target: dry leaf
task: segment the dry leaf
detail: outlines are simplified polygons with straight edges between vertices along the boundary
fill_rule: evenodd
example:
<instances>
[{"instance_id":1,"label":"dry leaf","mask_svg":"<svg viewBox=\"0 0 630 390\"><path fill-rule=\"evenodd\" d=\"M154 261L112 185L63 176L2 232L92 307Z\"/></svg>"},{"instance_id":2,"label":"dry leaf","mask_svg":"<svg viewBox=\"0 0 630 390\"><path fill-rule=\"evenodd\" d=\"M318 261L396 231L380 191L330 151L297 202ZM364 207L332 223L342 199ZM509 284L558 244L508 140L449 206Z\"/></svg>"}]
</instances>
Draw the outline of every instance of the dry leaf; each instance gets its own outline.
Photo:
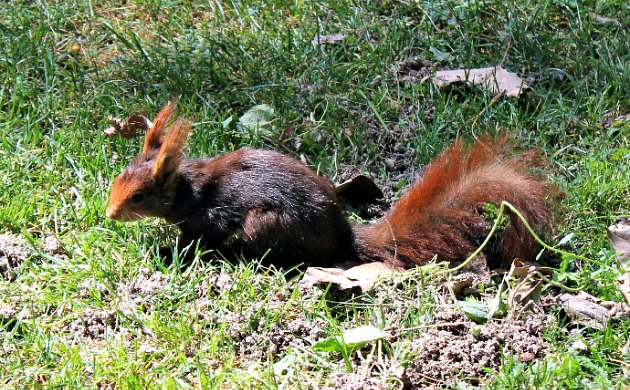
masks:
<instances>
[{"instance_id":1,"label":"dry leaf","mask_svg":"<svg viewBox=\"0 0 630 390\"><path fill-rule=\"evenodd\" d=\"M519 258L515 258L512 263L508 275L510 277L524 278L530 274L531 274L533 267L535 270L535 266L528 264L524 262Z\"/></svg>"},{"instance_id":2,"label":"dry leaf","mask_svg":"<svg viewBox=\"0 0 630 390\"><path fill-rule=\"evenodd\" d=\"M566 293L557 297L556 300L562 307L569 317L573 318L577 323L600 330L605 328L610 317L609 310L599 304L600 300L584 292L580 292L579 294L573 295Z\"/></svg>"},{"instance_id":3,"label":"dry leaf","mask_svg":"<svg viewBox=\"0 0 630 390\"><path fill-rule=\"evenodd\" d=\"M335 285L341 290L346 290L359 287L363 293L369 291L378 277L386 277L399 272L399 270L391 266L381 262L372 262L358 265L347 269L339 268L333 268L311 267L307 268L301 281L300 285L304 287L310 287L321 284L331 284Z\"/></svg>"},{"instance_id":4,"label":"dry leaf","mask_svg":"<svg viewBox=\"0 0 630 390\"><path fill-rule=\"evenodd\" d=\"M313 39L312 43L314 46L327 44L332 43L346 39L346 35L341 33L336 33L334 34L326 35L322 35L316 34Z\"/></svg>"},{"instance_id":5,"label":"dry leaf","mask_svg":"<svg viewBox=\"0 0 630 390\"><path fill-rule=\"evenodd\" d=\"M446 283L446 287L451 291L452 291L455 296L460 297L471 294L465 294L472 289L475 279L473 275L469 273L460 275L455 275L452 280L451 280Z\"/></svg>"},{"instance_id":6,"label":"dry leaf","mask_svg":"<svg viewBox=\"0 0 630 390\"><path fill-rule=\"evenodd\" d=\"M112 136L119 134L124 138L130 138L135 136L138 131L145 131L153 125L151 121L146 116L146 112L134 113L125 121L117 117L110 116L108 119L111 125L111 126L103 131L103 135Z\"/></svg>"},{"instance_id":7,"label":"dry leaf","mask_svg":"<svg viewBox=\"0 0 630 390\"><path fill-rule=\"evenodd\" d=\"M589 16L594 23L599 24L609 24L620 25L620 23L617 19L604 16L597 14L593 12L589 12Z\"/></svg>"},{"instance_id":8,"label":"dry leaf","mask_svg":"<svg viewBox=\"0 0 630 390\"><path fill-rule=\"evenodd\" d=\"M514 97L518 96L525 91L529 91L533 89L526 84L523 79L499 66L500 67L494 67L475 69L463 69L457 70L439 71L432 77L432 81L436 86L441 88L457 82L465 82L470 85L480 85L494 95L504 94L507 96Z\"/></svg>"},{"instance_id":9,"label":"dry leaf","mask_svg":"<svg viewBox=\"0 0 630 390\"><path fill-rule=\"evenodd\" d=\"M490 270L487 259L482 253L470 261L470 263L461 270L456 273L451 275L445 283L445 287L449 289L457 298L468 296L481 296L484 288L489 286L491 278L494 274Z\"/></svg>"},{"instance_id":10,"label":"dry leaf","mask_svg":"<svg viewBox=\"0 0 630 390\"><path fill-rule=\"evenodd\" d=\"M630 218L618 220L615 224L608 227L606 231L611 245L615 251L618 261L625 267L630 258Z\"/></svg>"},{"instance_id":11,"label":"dry leaf","mask_svg":"<svg viewBox=\"0 0 630 390\"><path fill-rule=\"evenodd\" d=\"M615 251L617 259L623 268L627 268L628 263L630 260L630 219L626 218L619 221L605 229L611 245ZM626 272L618 278L618 287L620 291L624 296L627 302L630 304L630 272Z\"/></svg>"},{"instance_id":12,"label":"dry leaf","mask_svg":"<svg viewBox=\"0 0 630 390\"><path fill-rule=\"evenodd\" d=\"M609 317L614 319L625 318L630 317L630 306L625 302L613 302L613 305L609 309ZM604 302L600 304L605 307Z\"/></svg>"},{"instance_id":13,"label":"dry leaf","mask_svg":"<svg viewBox=\"0 0 630 390\"><path fill-rule=\"evenodd\" d=\"M509 271L507 275L507 279L516 278L518 282L511 290L508 297L508 305L512 308L519 306L524 306L530 302L536 302L540 299L543 288L548 281L543 274L548 273L546 268L526 263L517 258L512 263Z\"/></svg>"},{"instance_id":14,"label":"dry leaf","mask_svg":"<svg viewBox=\"0 0 630 390\"><path fill-rule=\"evenodd\" d=\"M337 196L342 197L349 203L354 206L362 204L369 204L374 203L376 199L380 199L384 196L382 191L378 187L370 178L364 175L358 175L340 184L335 188Z\"/></svg>"},{"instance_id":15,"label":"dry leaf","mask_svg":"<svg viewBox=\"0 0 630 390\"><path fill-rule=\"evenodd\" d=\"M623 295L628 303L630 304L630 272L627 272L620 276L617 281L618 281L618 287L620 291Z\"/></svg>"},{"instance_id":16,"label":"dry leaf","mask_svg":"<svg viewBox=\"0 0 630 390\"><path fill-rule=\"evenodd\" d=\"M109 136L113 136L121 132L124 126L125 126L125 122L120 119L121 118L109 116L107 121L109 121L111 126L103 131L103 135Z\"/></svg>"},{"instance_id":17,"label":"dry leaf","mask_svg":"<svg viewBox=\"0 0 630 390\"><path fill-rule=\"evenodd\" d=\"M544 285L544 281L540 278L540 274L536 272L529 275L518 283L510 292L508 299L508 305L512 308L519 306L523 306L531 302L536 302L540 299Z\"/></svg>"}]
</instances>

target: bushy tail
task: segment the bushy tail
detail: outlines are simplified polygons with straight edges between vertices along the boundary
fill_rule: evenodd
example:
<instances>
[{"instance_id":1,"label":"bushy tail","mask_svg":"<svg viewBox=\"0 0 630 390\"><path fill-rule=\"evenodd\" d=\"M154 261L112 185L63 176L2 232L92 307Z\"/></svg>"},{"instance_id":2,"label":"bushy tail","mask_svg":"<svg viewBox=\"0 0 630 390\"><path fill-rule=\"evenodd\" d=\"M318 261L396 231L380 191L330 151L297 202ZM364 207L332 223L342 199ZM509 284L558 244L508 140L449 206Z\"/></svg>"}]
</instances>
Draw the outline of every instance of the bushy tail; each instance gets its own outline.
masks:
<instances>
[{"instance_id":1,"label":"bushy tail","mask_svg":"<svg viewBox=\"0 0 630 390\"><path fill-rule=\"evenodd\" d=\"M492 222L483 217L484 206L488 204L498 205L503 201L507 201L520 211L537 233L543 234L550 230L553 218L553 207L562 192L557 187L534 172L541 164L536 152L532 150L516 154L505 139L494 140L485 138L477 141L468 149L460 139L428 165L422 176L398 202L388 214L374 224L358 228L356 233L359 250L366 259L380 259L397 266L406 266L425 263L437 255L438 261L461 262L479 246L489 232ZM513 258L533 259L540 248L517 217L510 212L510 220L498 244L498 254L501 262L510 262Z\"/></svg>"}]
</instances>

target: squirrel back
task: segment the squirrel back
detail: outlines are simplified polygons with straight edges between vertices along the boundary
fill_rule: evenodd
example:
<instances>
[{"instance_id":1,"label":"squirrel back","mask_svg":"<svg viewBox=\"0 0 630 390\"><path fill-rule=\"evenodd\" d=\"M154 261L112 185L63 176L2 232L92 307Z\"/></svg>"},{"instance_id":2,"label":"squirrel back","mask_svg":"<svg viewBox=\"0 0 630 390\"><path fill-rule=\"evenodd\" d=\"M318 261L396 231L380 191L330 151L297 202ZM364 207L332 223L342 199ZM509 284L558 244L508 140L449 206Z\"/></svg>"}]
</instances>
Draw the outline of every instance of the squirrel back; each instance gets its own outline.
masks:
<instances>
[{"instance_id":1,"label":"squirrel back","mask_svg":"<svg viewBox=\"0 0 630 390\"><path fill-rule=\"evenodd\" d=\"M484 209L488 203L499 206L502 201L510 202L522 214L537 233L542 234L550 232L553 219L553 207L561 193L556 186L536 174L534 170L542 165L536 150L517 153L505 138L498 139L480 138L468 149L460 138L429 164L420 178L386 215L374 224L358 227L356 231L358 245L364 253L364 257L381 260L397 266L407 266L426 262L437 256L438 261L461 262L479 246L489 232L492 221L488 221L484 216ZM504 264L516 258L533 259L540 248L523 224L515 215L509 213L509 223L505 228L497 246L498 261Z\"/></svg>"},{"instance_id":2,"label":"squirrel back","mask_svg":"<svg viewBox=\"0 0 630 390\"><path fill-rule=\"evenodd\" d=\"M560 190L533 172L540 164L534 152L516 153L505 140L480 139L469 149L459 140L429 164L421 177L384 217L372 224L351 226L338 202L331 182L317 174L300 161L276 152L244 148L218 157L188 160L183 157L183 149L192 125L178 119L164 135L176 104L173 100L159 114L147 134L142 153L114 180L107 210L108 217L122 222L147 217L160 217L177 226L182 234L178 242L179 249L198 242L204 248L262 258L278 267L297 264L326 265L347 261L383 261L401 268L424 263L436 256L441 261L462 261L475 250L490 230L490 222L483 215L483 206L508 201L518 209L539 234L550 231L554 201ZM500 260L509 261L516 257L532 259L538 250L538 246L519 220L512 215L498 246Z\"/></svg>"}]
</instances>

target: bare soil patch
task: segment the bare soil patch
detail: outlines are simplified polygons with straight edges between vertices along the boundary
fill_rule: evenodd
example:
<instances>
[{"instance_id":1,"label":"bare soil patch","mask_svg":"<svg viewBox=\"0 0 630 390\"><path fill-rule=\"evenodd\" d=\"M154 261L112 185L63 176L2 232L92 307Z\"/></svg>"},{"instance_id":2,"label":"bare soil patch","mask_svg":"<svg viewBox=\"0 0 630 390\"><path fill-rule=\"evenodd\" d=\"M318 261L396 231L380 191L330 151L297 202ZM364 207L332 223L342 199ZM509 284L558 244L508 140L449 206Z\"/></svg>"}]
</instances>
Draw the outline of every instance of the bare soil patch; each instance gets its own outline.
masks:
<instances>
[{"instance_id":1,"label":"bare soil patch","mask_svg":"<svg viewBox=\"0 0 630 390\"><path fill-rule=\"evenodd\" d=\"M19 267L31 254L31 248L28 242L22 236L9 233L0 233L0 272L6 280L12 280L15 276L15 272Z\"/></svg>"},{"instance_id":2,"label":"bare soil patch","mask_svg":"<svg viewBox=\"0 0 630 390\"><path fill-rule=\"evenodd\" d=\"M474 385L482 383L490 377L489 372L500 370L503 355L516 355L524 362L530 362L544 355L548 348L547 342L543 340L542 333L548 319L543 313L529 313L520 318L510 318L494 321L485 325L477 325L467 319L462 312L446 307L436 311L436 323L454 323L458 325L430 329L413 341L413 348L416 353L414 359L405 372L408 383L414 387L429 387L455 383L464 380Z\"/></svg>"}]
</instances>

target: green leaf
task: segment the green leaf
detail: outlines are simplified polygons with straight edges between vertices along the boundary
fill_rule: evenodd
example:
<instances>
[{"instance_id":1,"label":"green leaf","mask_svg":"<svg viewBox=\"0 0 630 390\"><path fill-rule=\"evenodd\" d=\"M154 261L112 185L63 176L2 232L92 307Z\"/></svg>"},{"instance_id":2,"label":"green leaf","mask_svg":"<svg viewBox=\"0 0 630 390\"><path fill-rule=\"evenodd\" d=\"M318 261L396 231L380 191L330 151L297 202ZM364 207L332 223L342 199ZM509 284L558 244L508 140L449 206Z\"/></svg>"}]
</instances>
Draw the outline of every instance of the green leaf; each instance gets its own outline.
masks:
<instances>
[{"instance_id":1,"label":"green leaf","mask_svg":"<svg viewBox=\"0 0 630 390\"><path fill-rule=\"evenodd\" d=\"M507 312L507 305L503 299L503 292L499 291L495 296L490 303L488 314L488 319L495 318L501 318L505 316Z\"/></svg>"},{"instance_id":2,"label":"green leaf","mask_svg":"<svg viewBox=\"0 0 630 390\"><path fill-rule=\"evenodd\" d=\"M570 233L562 238L555 246L558 247L563 245L568 242L573 238L574 234L575 233Z\"/></svg>"},{"instance_id":3,"label":"green leaf","mask_svg":"<svg viewBox=\"0 0 630 390\"><path fill-rule=\"evenodd\" d=\"M257 105L251 108L240 117L236 127L242 131L248 131L267 130L271 129L271 123L275 116L275 112L274 108L266 104L260 104L262 105Z\"/></svg>"},{"instance_id":4,"label":"green leaf","mask_svg":"<svg viewBox=\"0 0 630 390\"><path fill-rule=\"evenodd\" d=\"M486 306L478 302L474 302L458 301L457 306L461 308L467 316L469 318L473 321L477 323L486 323L489 318L489 313L490 309Z\"/></svg>"},{"instance_id":5,"label":"green leaf","mask_svg":"<svg viewBox=\"0 0 630 390\"><path fill-rule=\"evenodd\" d=\"M503 296L504 298L504 292L507 286L507 281L504 277L495 296L490 303L488 310L488 317L486 321L496 317L502 317L506 314L507 310L507 305L504 301Z\"/></svg>"},{"instance_id":6,"label":"green leaf","mask_svg":"<svg viewBox=\"0 0 630 390\"><path fill-rule=\"evenodd\" d=\"M384 338L384 334L383 331L370 325L349 329L339 336L332 336L317 342L313 346L314 349L322 351L332 351L343 352L343 350L359 348L369 342L376 341Z\"/></svg>"},{"instance_id":7,"label":"green leaf","mask_svg":"<svg viewBox=\"0 0 630 390\"><path fill-rule=\"evenodd\" d=\"M434 47L430 47L429 50L434 56L435 61L440 62L450 62L454 60L454 56L446 52L440 50Z\"/></svg>"},{"instance_id":8,"label":"green leaf","mask_svg":"<svg viewBox=\"0 0 630 390\"><path fill-rule=\"evenodd\" d=\"M231 115L224 120L221 123L223 129L229 129L233 122L233 120L234 120L232 115Z\"/></svg>"},{"instance_id":9,"label":"green leaf","mask_svg":"<svg viewBox=\"0 0 630 390\"><path fill-rule=\"evenodd\" d=\"M382 330L371 325L367 325L347 330L343 335L343 340L347 346L353 346L362 345L368 342L373 341L379 340L384 338L384 334Z\"/></svg>"},{"instance_id":10,"label":"green leaf","mask_svg":"<svg viewBox=\"0 0 630 390\"><path fill-rule=\"evenodd\" d=\"M562 364L562 369L567 377L571 379L575 378L580 372L581 368L579 362L575 359L570 357L565 359L564 360Z\"/></svg>"},{"instance_id":11,"label":"green leaf","mask_svg":"<svg viewBox=\"0 0 630 390\"><path fill-rule=\"evenodd\" d=\"M331 336L317 342L312 346L315 350L331 352L336 351L341 351L342 347L337 337L338 336Z\"/></svg>"},{"instance_id":12,"label":"green leaf","mask_svg":"<svg viewBox=\"0 0 630 390\"><path fill-rule=\"evenodd\" d=\"M290 370L291 366L295 363L297 356L293 353L289 353L280 360L273 365L273 371L276 376L286 375Z\"/></svg>"}]
</instances>

